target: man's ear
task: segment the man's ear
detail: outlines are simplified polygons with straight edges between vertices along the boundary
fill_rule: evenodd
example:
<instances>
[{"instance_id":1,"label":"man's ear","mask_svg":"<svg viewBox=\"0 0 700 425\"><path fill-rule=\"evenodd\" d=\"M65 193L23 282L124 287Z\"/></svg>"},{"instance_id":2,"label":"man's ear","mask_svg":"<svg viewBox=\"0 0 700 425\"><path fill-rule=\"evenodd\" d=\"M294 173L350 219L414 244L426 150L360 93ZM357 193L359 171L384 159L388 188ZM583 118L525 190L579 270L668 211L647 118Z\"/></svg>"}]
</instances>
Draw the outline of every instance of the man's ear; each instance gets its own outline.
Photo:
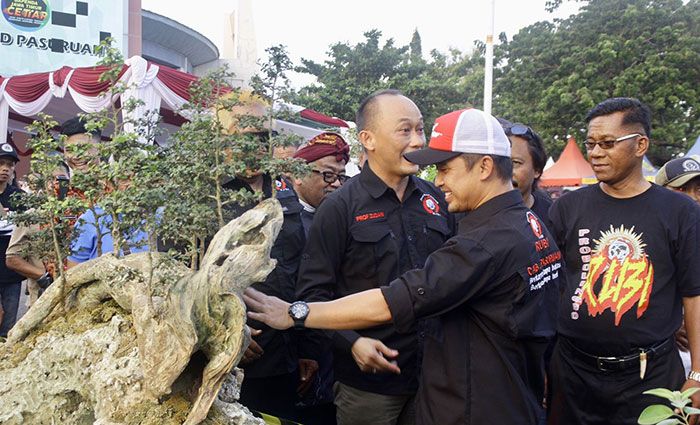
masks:
<instances>
[{"instance_id":1,"label":"man's ear","mask_svg":"<svg viewBox=\"0 0 700 425\"><path fill-rule=\"evenodd\" d=\"M369 130L363 130L358 133L358 138L360 142L364 148L367 152L375 150L375 139L373 133Z\"/></svg>"},{"instance_id":2,"label":"man's ear","mask_svg":"<svg viewBox=\"0 0 700 425\"><path fill-rule=\"evenodd\" d=\"M492 176L495 171L495 166L494 161L492 157L488 155L485 155L481 157L478 164L480 171L480 180L483 181L488 180Z\"/></svg>"},{"instance_id":3,"label":"man's ear","mask_svg":"<svg viewBox=\"0 0 700 425\"><path fill-rule=\"evenodd\" d=\"M637 138L636 148L635 152L635 156L639 157L643 157L646 153L648 151L649 145L649 140L648 136L642 136Z\"/></svg>"}]
</instances>

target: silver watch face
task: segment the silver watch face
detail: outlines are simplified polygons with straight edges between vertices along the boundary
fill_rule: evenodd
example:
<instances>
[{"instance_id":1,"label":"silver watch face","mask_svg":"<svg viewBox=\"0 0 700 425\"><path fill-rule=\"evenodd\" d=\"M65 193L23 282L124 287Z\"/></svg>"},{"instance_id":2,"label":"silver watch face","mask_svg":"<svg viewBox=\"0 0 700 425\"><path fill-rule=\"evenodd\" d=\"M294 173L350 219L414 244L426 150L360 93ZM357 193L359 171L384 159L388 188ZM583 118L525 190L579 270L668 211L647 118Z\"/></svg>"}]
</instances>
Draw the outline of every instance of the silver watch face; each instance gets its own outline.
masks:
<instances>
[{"instance_id":1,"label":"silver watch face","mask_svg":"<svg viewBox=\"0 0 700 425\"><path fill-rule=\"evenodd\" d=\"M300 303L296 303L292 305L290 309L292 317L296 319L300 319L304 317L308 314L308 306L305 304Z\"/></svg>"}]
</instances>

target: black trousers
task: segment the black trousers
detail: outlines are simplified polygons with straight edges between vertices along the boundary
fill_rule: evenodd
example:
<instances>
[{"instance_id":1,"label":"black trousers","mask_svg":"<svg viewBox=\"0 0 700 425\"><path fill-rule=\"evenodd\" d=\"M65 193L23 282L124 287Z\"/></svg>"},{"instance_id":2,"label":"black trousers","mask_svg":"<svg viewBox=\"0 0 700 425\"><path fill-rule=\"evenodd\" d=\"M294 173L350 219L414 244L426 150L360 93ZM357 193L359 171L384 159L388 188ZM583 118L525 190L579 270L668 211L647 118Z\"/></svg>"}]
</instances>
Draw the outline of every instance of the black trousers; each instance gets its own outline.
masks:
<instances>
[{"instance_id":1,"label":"black trousers","mask_svg":"<svg viewBox=\"0 0 700 425\"><path fill-rule=\"evenodd\" d=\"M665 388L672 390L679 390L685 382L683 365L677 350L673 349L663 355L648 361L644 380L640 379L640 371L638 367L614 372L604 372L581 360L580 356L560 337L553 351L548 377L548 425L636 425L638 417L645 408L652 404L663 404L663 400L657 397L641 394L648 389Z\"/></svg>"},{"instance_id":2,"label":"black trousers","mask_svg":"<svg viewBox=\"0 0 700 425\"><path fill-rule=\"evenodd\" d=\"M0 337L7 337L8 333L15 324L17 320L17 316L20 302L22 281L18 281L13 283L0 283L0 300L4 311L4 315L0 324Z\"/></svg>"},{"instance_id":3,"label":"black trousers","mask_svg":"<svg viewBox=\"0 0 700 425\"><path fill-rule=\"evenodd\" d=\"M241 388L240 401L244 406L256 411L281 418L297 422L301 420L296 404L298 400L296 393L296 387L298 384L298 371L288 374L276 376L259 378L244 378Z\"/></svg>"}]
</instances>

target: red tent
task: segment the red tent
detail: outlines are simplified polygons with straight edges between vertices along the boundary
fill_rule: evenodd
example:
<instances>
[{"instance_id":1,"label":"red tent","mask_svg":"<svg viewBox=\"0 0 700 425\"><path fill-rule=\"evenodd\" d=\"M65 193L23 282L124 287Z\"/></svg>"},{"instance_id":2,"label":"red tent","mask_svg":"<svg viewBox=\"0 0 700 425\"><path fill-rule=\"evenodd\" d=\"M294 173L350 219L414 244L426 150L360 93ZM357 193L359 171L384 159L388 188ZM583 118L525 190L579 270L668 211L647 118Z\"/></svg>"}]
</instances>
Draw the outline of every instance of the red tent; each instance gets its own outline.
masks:
<instances>
[{"instance_id":1,"label":"red tent","mask_svg":"<svg viewBox=\"0 0 700 425\"><path fill-rule=\"evenodd\" d=\"M589 176L593 175L593 170L580 151L573 137L568 140L566 146L559 158L553 166L544 171L539 182L540 186L577 186L582 184L582 179Z\"/></svg>"}]
</instances>

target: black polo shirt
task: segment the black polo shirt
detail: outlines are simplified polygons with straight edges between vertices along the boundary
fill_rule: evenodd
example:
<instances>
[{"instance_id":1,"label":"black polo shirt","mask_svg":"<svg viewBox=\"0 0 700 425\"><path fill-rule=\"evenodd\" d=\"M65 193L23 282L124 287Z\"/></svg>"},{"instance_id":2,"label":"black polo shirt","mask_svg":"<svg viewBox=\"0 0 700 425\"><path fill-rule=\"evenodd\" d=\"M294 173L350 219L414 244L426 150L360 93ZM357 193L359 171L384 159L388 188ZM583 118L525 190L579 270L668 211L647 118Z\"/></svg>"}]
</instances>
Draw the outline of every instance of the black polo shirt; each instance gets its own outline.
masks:
<instances>
[{"instance_id":1,"label":"black polo shirt","mask_svg":"<svg viewBox=\"0 0 700 425\"><path fill-rule=\"evenodd\" d=\"M441 192L431 184L414 176L410 177L402 203L397 197L396 193L380 180L367 163L358 176L350 180L327 197L316 212L309 232L307 244L302 258L297 289L297 298L309 301L323 301L386 285L406 271L423 267L427 256L442 245L450 236L454 227ZM397 333L392 324L359 331L342 331L333 333L335 370L336 379L360 390L388 395L413 394L417 388L417 377L421 350L416 329L412 327L402 334ZM351 356L351 345L361 336L378 339L388 346L399 351L398 365L402 370L402 375L362 373Z\"/></svg>"},{"instance_id":2,"label":"black polo shirt","mask_svg":"<svg viewBox=\"0 0 700 425\"><path fill-rule=\"evenodd\" d=\"M459 233L440 249L429 256L423 269L410 271L382 289L397 330L410 333L416 319L436 317L426 339L420 389L417 398L417 425L440 424L514 424L531 425L538 423L544 391L544 352L555 333L560 279L564 274L559 250L542 222L525 206L519 191L510 191L488 201L467 215L459 224Z\"/></svg>"},{"instance_id":3,"label":"black polo shirt","mask_svg":"<svg viewBox=\"0 0 700 425\"><path fill-rule=\"evenodd\" d=\"M273 181L267 174L263 179L263 191L265 199L271 197L274 185L276 199L280 202L284 215L284 220L277 238L271 250L270 256L278 262L264 282L253 284L252 287L266 294L275 296L286 301L294 301L294 293L299 263L305 240L300 214L302 207L289 181L282 179ZM264 349L264 354L260 359L243 366L247 378L258 378L281 375L292 372L298 367L296 349L293 330L277 331L260 322L248 319L248 326L264 331L253 339ZM255 203L245 206L233 205L224 213L227 219L233 218L254 207ZM230 190L253 190L241 179L234 179L223 186Z\"/></svg>"}]
</instances>

